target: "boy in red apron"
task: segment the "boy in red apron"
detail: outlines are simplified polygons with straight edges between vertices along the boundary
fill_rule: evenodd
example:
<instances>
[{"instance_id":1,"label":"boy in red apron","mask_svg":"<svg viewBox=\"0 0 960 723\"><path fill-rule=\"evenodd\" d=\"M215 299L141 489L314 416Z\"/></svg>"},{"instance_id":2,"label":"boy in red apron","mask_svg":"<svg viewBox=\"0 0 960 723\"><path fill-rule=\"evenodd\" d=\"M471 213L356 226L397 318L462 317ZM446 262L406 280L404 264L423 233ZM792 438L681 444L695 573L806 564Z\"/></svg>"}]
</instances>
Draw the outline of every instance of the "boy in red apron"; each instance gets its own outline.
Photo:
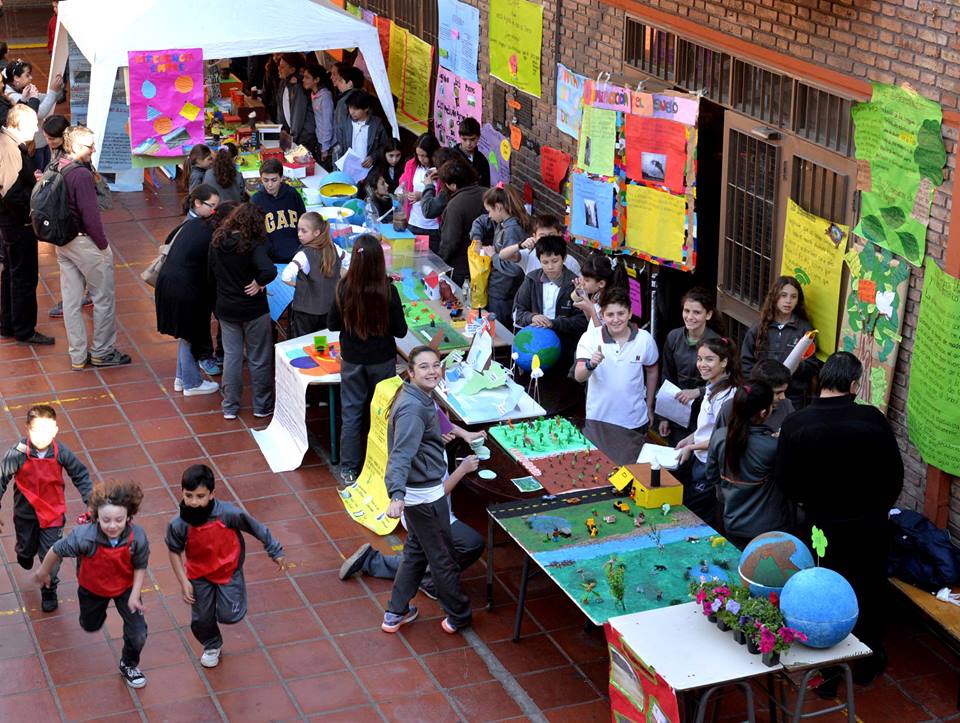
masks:
<instances>
[{"instance_id":1,"label":"boy in red apron","mask_svg":"<svg viewBox=\"0 0 960 723\"><path fill-rule=\"evenodd\" d=\"M247 610L246 590L243 572L245 549L242 531L252 535L263 544L267 553L283 572L285 565L283 548L264 525L236 506L214 499L215 482L212 470L207 465L193 465L185 470L182 476L182 498L179 515L168 524L165 539L174 573L181 583L183 600L192 606L191 631L204 648L199 662L206 668L216 667L219 663L223 642L218 623L235 624L245 617Z\"/></svg>"},{"instance_id":2,"label":"boy in red apron","mask_svg":"<svg viewBox=\"0 0 960 723\"><path fill-rule=\"evenodd\" d=\"M47 405L35 405L27 412L27 436L5 454L0 465L0 499L12 479L14 483L14 526L16 537L16 552L18 563L27 571L33 567L35 555L42 561L53 544L62 537L66 507L63 474L65 470L86 504L90 495L91 485L87 468L65 445L54 441L59 430L54 409ZM53 612L58 608L57 587L59 565L51 571L50 585L41 588L41 605L43 612Z\"/></svg>"},{"instance_id":3,"label":"boy in red apron","mask_svg":"<svg viewBox=\"0 0 960 723\"><path fill-rule=\"evenodd\" d=\"M101 629L106 619L108 605L112 599L123 621L123 643L120 671L128 685L133 688L144 688L146 680L139 668L140 655L147 637L147 627L143 614L144 608L141 598L149 555L149 547L145 531L130 521L140 508L143 495L140 485L131 481L112 481L94 486L89 503L95 519L72 529L70 533L51 547L36 575L40 584L48 584L52 570L65 557L77 558L78 601L80 609L79 623L86 632L95 632Z\"/></svg>"}]
</instances>

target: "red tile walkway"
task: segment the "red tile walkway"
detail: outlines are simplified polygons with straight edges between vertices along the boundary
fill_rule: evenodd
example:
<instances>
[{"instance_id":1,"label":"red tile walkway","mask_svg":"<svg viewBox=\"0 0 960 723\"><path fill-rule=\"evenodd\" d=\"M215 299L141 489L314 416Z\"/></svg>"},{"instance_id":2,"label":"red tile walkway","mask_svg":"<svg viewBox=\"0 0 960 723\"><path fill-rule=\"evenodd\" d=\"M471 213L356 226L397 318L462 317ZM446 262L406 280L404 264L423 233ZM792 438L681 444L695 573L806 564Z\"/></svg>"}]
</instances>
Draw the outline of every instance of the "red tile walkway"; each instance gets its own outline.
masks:
<instances>
[{"instance_id":1,"label":"red tile walkway","mask_svg":"<svg viewBox=\"0 0 960 723\"><path fill-rule=\"evenodd\" d=\"M367 540L388 551L387 543L345 518L329 468L311 451L298 471L271 475L249 432L255 423L248 406L236 422L221 419L218 396L186 398L172 391L176 344L155 332L152 293L137 276L180 213L174 192L123 194L106 217L115 252L120 346L135 359L127 368L70 372L62 323L43 317L39 329L58 338L55 348L30 348L0 343L0 438L6 446L19 436L26 409L35 402L55 402L60 414L61 438L87 463L95 480L116 477L137 479L147 491L139 520L154 543L145 601L150 634L142 659L148 687L134 693L116 672L120 649L118 616L112 610L102 633L88 634L79 629L73 564L64 564L60 608L53 616L40 613L37 585L15 562L10 495L3 501L0 551L0 720L247 721L322 719L416 721L535 719L555 721L608 721L606 648L600 630L584 630L584 616L542 576L532 581L520 645L510 642L521 557L507 545L497 549L497 608L484 611L483 561L466 573L466 587L475 605L475 627L464 636L441 633L438 605L420 596L421 619L394 637L378 630L390 585L383 580L338 581L337 570L343 557ZM162 544L163 529L176 510L180 472L195 461L209 464L225 482L218 487L220 497L240 503L270 526L287 548L291 571L280 575L257 545L248 543L249 616L243 623L225 629L225 651L220 668L207 671L198 665L199 650L189 631L189 609L182 601ZM857 689L860 719L901 723L957 718L956 699L960 660L919 627L910 611L895 607L888 673L867 689ZM41 314L59 298L56 260L50 248L42 244ZM458 498L458 512L481 529L483 511L468 495ZM722 720L741 719L733 696L723 707ZM82 510L75 490L68 490L70 520ZM312 425L322 435L326 424Z\"/></svg>"}]
</instances>

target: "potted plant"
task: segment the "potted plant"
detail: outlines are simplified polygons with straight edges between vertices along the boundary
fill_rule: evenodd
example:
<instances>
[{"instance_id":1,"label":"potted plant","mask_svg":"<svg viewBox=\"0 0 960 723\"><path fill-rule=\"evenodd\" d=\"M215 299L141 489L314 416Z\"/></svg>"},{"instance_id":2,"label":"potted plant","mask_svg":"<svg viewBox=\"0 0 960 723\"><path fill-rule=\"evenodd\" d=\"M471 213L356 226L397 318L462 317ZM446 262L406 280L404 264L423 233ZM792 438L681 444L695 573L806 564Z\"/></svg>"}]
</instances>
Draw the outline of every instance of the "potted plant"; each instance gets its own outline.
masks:
<instances>
[{"instance_id":1,"label":"potted plant","mask_svg":"<svg viewBox=\"0 0 960 723\"><path fill-rule=\"evenodd\" d=\"M710 622L716 623L718 619L718 613L725 601L730 595L730 589L728 583L715 578L708 580L702 576L700 580L691 582L690 587L690 594L702 608L703 612Z\"/></svg>"},{"instance_id":2,"label":"potted plant","mask_svg":"<svg viewBox=\"0 0 960 723\"><path fill-rule=\"evenodd\" d=\"M722 605L717 612L717 623L719 628L723 631L733 630L735 634L739 626L740 613L743 603L750 599L749 589L740 585L730 585L730 595L724 600Z\"/></svg>"},{"instance_id":3,"label":"potted plant","mask_svg":"<svg viewBox=\"0 0 960 723\"><path fill-rule=\"evenodd\" d=\"M751 597L741 604L737 629L739 635L738 642L744 641L750 654L759 654L758 640L756 639L757 621L764 617L766 608L770 605L769 601L763 598ZM734 634L736 640L738 635Z\"/></svg>"}]
</instances>

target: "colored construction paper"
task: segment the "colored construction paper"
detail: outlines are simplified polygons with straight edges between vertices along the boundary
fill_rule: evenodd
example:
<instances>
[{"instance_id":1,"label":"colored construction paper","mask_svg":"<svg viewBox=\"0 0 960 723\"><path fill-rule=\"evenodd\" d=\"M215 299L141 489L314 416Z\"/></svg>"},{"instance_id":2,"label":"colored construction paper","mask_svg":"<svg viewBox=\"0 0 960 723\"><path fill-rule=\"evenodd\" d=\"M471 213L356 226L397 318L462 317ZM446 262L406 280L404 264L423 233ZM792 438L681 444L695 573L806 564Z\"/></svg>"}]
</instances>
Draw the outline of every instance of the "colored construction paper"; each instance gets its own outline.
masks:
<instances>
[{"instance_id":1,"label":"colored construction paper","mask_svg":"<svg viewBox=\"0 0 960 723\"><path fill-rule=\"evenodd\" d=\"M574 173L572 177L572 189L570 219L570 231L573 236L599 243L604 248L613 248L614 209L617 184L591 178L581 173Z\"/></svg>"},{"instance_id":2,"label":"colored construction paper","mask_svg":"<svg viewBox=\"0 0 960 723\"><path fill-rule=\"evenodd\" d=\"M612 176L614 171L614 156L616 140L616 111L600 110L586 105L583 110L578 152L578 167L590 173L599 175Z\"/></svg>"},{"instance_id":3,"label":"colored construction paper","mask_svg":"<svg viewBox=\"0 0 960 723\"><path fill-rule=\"evenodd\" d=\"M504 136L494 129L492 125L486 124L481 127L481 135L478 145L478 149L489 161L491 176L491 185L495 186L501 182L507 185L510 181L510 167L509 163L510 153L509 143Z\"/></svg>"},{"instance_id":4,"label":"colored construction paper","mask_svg":"<svg viewBox=\"0 0 960 723\"><path fill-rule=\"evenodd\" d=\"M825 358L836 351L837 332L841 291L843 260L849 234L849 227L831 222L806 211L789 198L787 204L781 267L781 274L795 276L803 288L806 309L814 328L818 330L817 340L818 356Z\"/></svg>"},{"instance_id":5,"label":"colored construction paper","mask_svg":"<svg viewBox=\"0 0 960 723\"><path fill-rule=\"evenodd\" d=\"M390 19L380 15L375 15L375 24L377 29L379 41L383 58L388 71L388 79L390 78L389 69L389 48L392 22Z\"/></svg>"},{"instance_id":6,"label":"colored construction paper","mask_svg":"<svg viewBox=\"0 0 960 723\"><path fill-rule=\"evenodd\" d=\"M539 98L541 94L541 61L543 18L543 8L538 4L524 0L490 0L488 31L490 75L522 91Z\"/></svg>"},{"instance_id":7,"label":"colored construction paper","mask_svg":"<svg viewBox=\"0 0 960 723\"><path fill-rule=\"evenodd\" d=\"M459 122L468 116L480 122L482 111L482 86L478 83L470 81L443 67L437 69L437 78L434 105L434 132L442 146L453 146L459 143Z\"/></svg>"},{"instance_id":8,"label":"colored construction paper","mask_svg":"<svg viewBox=\"0 0 960 723\"><path fill-rule=\"evenodd\" d=\"M684 175L686 164L687 131L685 126L677 122L654 118L648 118L627 114L625 124L626 148L626 173L629 178L665 187L674 193L682 193L684 189Z\"/></svg>"},{"instance_id":9,"label":"colored construction paper","mask_svg":"<svg viewBox=\"0 0 960 723\"><path fill-rule=\"evenodd\" d=\"M522 142L522 131L517 125L510 125L510 145L513 150L519 150Z\"/></svg>"},{"instance_id":10,"label":"colored construction paper","mask_svg":"<svg viewBox=\"0 0 960 723\"><path fill-rule=\"evenodd\" d=\"M579 137L582 109L583 95L586 77L575 73L562 64L557 63L556 101L557 111L556 124L560 131L575 138Z\"/></svg>"},{"instance_id":11,"label":"colored construction paper","mask_svg":"<svg viewBox=\"0 0 960 723\"><path fill-rule=\"evenodd\" d=\"M282 281L280 276L287 264L275 264L277 271L277 277L265 287L270 315L272 321L277 321L286 309L292 302L295 289Z\"/></svg>"},{"instance_id":12,"label":"colored construction paper","mask_svg":"<svg viewBox=\"0 0 960 723\"><path fill-rule=\"evenodd\" d=\"M675 121L690 126L696 125L699 109L699 98L694 98L663 94L653 94L653 117Z\"/></svg>"},{"instance_id":13,"label":"colored construction paper","mask_svg":"<svg viewBox=\"0 0 960 723\"><path fill-rule=\"evenodd\" d=\"M128 51L130 103L130 145L142 155L167 156L181 156L186 154L192 146L204 142L204 130L201 110L204 105L204 69L202 48Z\"/></svg>"},{"instance_id":14,"label":"colored construction paper","mask_svg":"<svg viewBox=\"0 0 960 723\"><path fill-rule=\"evenodd\" d=\"M660 259L676 262L684 262L686 197L674 195L662 190L631 184L626 187L626 244L629 248Z\"/></svg>"},{"instance_id":15,"label":"colored construction paper","mask_svg":"<svg viewBox=\"0 0 960 723\"><path fill-rule=\"evenodd\" d=\"M643 312L642 299L642 289L638 280L634 278L628 278L628 288L631 305L631 312L633 316L642 317Z\"/></svg>"},{"instance_id":16,"label":"colored construction paper","mask_svg":"<svg viewBox=\"0 0 960 723\"><path fill-rule=\"evenodd\" d=\"M919 314L911 358L907 407L907 421L909 438L919 450L924 462L939 468L954 476L960 476L960 369L957 363L957 341L960 337L960 280L943 272L932 258L927 256L924 269L924 279Z\"/></svg>"},{"instance_id":17,"label":"colored construction paper","mask_svg":"<svg viewBox=\"0 0 960 723\"><path fill-rule=\"evenodd\" d=\"M478 82L477 71L478 63L480 18L478 9L458 0L438 0L439 27L438 42L440 66L471 82Z\"/></svg>"},{"instance_id":18,"label":"colored construction paper","mask_svg":"<svg viewBox=\"0 0 960 723\"><path fill-rule=\"evenodd\" d=\"M428 131L428 119L430 112L430 81L432 69L433 46L411 33L407 33L403 66L403 84L397 111L398 123L415 134L420 134Z\"/></svg>"},{"instance_id":19,"label":"colored construction paper","mask_svg":"<svg viewBox=\"0 0 960 723\"><path fill-rule=\"evenodd\" d=\"M544 182L547 187L556 192L560 192L562 183L567 174L571 160L571 156L553 147L545 145L541 147L541 174Z\"/></svg>"},{"instance_id":20,"label":"colored construction paper","mask_svg":"<svg viewBox=\"0 0 960 723\"><path fill-rule=\"evenodd\" d=\"M598 83L588 79L584 86L583 104L594 108L624 112L629 112L631 108L631 91L626 88L606 83Z\"/></svg>"},{"instance_id":21,"label":"colored construction paper","mask_svg":"<svg viewBox=\"0 0 960 723\"><path fill-rule=\"evenodd\" d=\"M404 69L408 31L391 21L389 28L389 44L387 64L388 79L390 83L392 94L398 98L402 96Z\"/></svg>"}]
</instances>

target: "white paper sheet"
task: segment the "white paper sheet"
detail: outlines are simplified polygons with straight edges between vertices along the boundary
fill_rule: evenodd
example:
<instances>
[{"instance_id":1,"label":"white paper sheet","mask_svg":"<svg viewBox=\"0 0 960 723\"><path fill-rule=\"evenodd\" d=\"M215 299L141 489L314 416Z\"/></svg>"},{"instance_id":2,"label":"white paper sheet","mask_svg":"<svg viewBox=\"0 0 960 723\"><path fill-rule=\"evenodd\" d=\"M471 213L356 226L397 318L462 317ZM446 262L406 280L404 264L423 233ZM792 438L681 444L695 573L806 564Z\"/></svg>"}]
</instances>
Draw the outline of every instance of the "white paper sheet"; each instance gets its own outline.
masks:
<instances>
[{"instance_id":1,"label":"white paper sheet","mask_svg":"<svg viewBox=\"0 0 960 723\"><path fill-rule=\"evenodd\" d=\"M336 163L337 168L346 174L357 183L363 181L369 172L369 169L363 167L364 157L359 155L351 147Z\"/></svg>"},{"instance_id":2,"label":"white paper sheet","mask_svg":"<svg viewBox=\"0 0 960 723\"><path fill-rule=\"evenodd\" d=\"M689 427L692 408L692 402L684 404L674 397L682 390L668 380L664 380L656 395L655 406L657 415L666 419L684 428Z\"/></svg>"},{"instance_id":3,"label":"white paper sheet","mask_svg":"<svg viewBox=\"0 0 960 723\"><path fill-rule=\"evenodd\" d=\"M637 463L645 463L650 464L657 463L662 469L676 469L679 464L680 451L672 447L652 444L648 442L643 447L638 457Z\"/></svg>"}]
</instances>

